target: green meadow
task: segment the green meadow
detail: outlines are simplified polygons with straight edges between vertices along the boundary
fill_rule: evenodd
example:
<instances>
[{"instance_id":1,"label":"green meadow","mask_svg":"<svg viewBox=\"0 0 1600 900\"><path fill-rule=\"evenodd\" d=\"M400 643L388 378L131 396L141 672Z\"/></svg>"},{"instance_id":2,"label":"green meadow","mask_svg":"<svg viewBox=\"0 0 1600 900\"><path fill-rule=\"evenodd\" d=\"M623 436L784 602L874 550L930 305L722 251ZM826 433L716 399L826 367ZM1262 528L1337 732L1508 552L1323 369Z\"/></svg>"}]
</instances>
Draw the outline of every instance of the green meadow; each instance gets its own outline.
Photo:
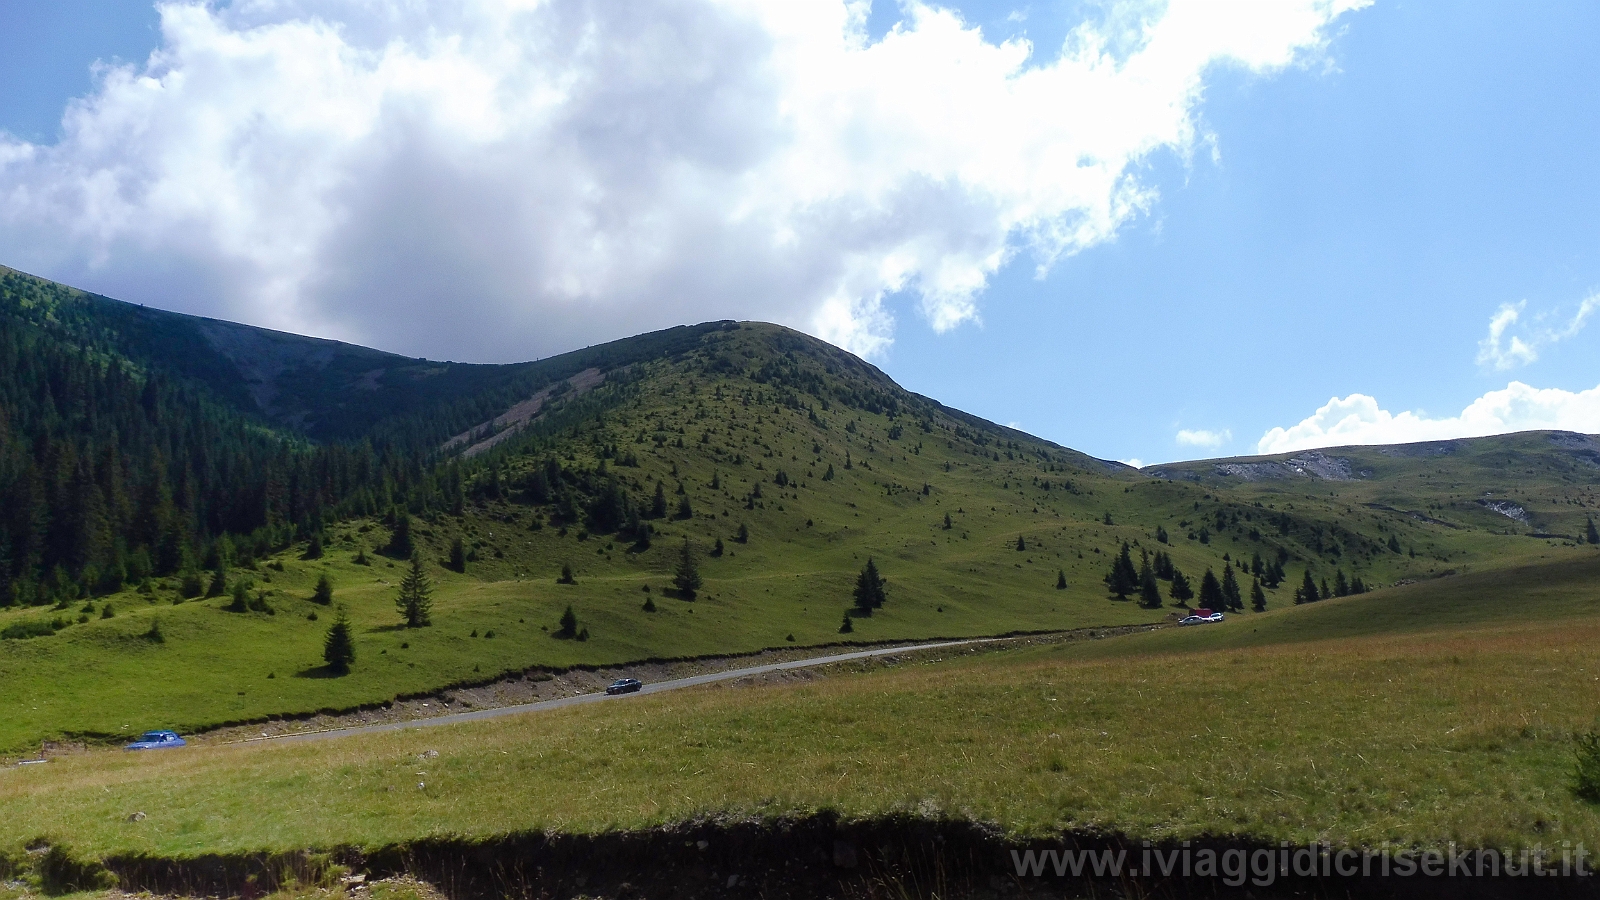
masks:
<instances>
[{"instance_id":1,"label":"green meadow","mask_svg":"<svg viewBox=\"0 0 1600 900\"><path fill-rule=\"evenodd\" d=\"M987 821L1016 836L1115 831L1149 839L1228 836L1352 846L1526 846L1600 842L1600 810L1572 792L1573 734L1595 726L1600 667L1600 625L1589 612L1600 600L1600 559L1560 565L1545 590L1524 594L1520 618L1480 612L1508 602L1500 573L1460 576L1326 603L1236 617L1221 625L1065 644L844 667L805 685L704 688L479 723L289 745L212 746L149 754L88 753L0 773L0 844L56 839L86 857L133 853L167 856L338 846L375 847L435 836L488 837L532 829L585 832L640 828L704 817L780 817L827 809L853 819L895 814ZM1432 621L1376 631L1364 625L1406 607L1432 608Z\"/></svg>"}]
</instances>

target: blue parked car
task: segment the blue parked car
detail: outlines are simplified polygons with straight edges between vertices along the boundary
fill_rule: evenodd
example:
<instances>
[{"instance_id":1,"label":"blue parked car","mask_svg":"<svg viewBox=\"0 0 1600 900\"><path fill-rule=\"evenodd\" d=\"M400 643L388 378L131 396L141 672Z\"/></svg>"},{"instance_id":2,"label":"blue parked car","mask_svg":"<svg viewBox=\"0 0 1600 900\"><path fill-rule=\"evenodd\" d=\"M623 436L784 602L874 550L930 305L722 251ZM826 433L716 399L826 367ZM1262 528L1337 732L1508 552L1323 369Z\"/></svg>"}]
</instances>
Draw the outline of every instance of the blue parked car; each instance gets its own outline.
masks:
<instances>
[{"instance_id":1,"label":"blue parked car","mask_svg":"<svg viewBox=\"0 0 1600 900\"><path fill-rule=\"evenodd\" d=\"M186 746L186 741L173 731L168 730L146 731L135 741L127 745L124 749L129 750L167 749Z\"/></svg>"}]
</instances>

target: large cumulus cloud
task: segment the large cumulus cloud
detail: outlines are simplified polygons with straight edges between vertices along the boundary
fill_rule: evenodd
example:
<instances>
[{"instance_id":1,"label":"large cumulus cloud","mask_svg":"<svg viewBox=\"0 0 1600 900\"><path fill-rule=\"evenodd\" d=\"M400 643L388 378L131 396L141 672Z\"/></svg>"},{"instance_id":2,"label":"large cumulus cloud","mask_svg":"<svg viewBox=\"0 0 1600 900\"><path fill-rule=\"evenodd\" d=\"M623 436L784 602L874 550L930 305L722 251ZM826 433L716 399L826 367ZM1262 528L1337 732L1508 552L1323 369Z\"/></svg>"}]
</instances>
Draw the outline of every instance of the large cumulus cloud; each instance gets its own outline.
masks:
<instances>
[{"instance_id":1,"label":"large cumulus cloud","mask_svg":"<svg viewBox=\"0 0 1600 900\"><path fill-rule=\"evenodd\" d=\"M951 11L909 2L901 25L877 42L866 37L867 3L838 0L456 0L238 0L227 6L181 0L160 4L162 44L145 64L105 70L96 91L66 110L62 139L50 146L0 138L0 261L132 300L430 355L479 360L519 359L684 321L729 317L781 320L869 354L893 337L885 293L910 291L929 325L943 331L975 318L986 281L1017 253L1030 253L1040 266L1110 237L1155 201L1138 167L1160 149L1187 155L1200 139L1197 115L1206 70L1221 63L1267 72L1317 55L1338 15L1362 0L1193 0L1121 5L1073 30L1065 49L1042 63L1025 41L994 43Z\"/></svg>"}]
</instances>

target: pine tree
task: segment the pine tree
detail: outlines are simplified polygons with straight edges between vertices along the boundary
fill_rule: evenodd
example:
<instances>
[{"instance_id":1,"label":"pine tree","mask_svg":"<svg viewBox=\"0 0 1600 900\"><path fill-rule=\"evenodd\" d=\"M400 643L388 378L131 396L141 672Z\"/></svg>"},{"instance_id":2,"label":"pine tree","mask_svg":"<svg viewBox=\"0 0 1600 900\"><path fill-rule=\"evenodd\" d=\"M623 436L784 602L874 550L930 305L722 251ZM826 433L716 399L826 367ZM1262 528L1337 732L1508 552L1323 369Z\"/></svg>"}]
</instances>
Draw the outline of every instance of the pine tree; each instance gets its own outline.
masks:
<instances>
[{"instance_id":1,"label":"pine tree","mask_svg":"<svg viewBox=\"0 0 1600 900\"><path fill-rule=\"evenodd\" d=\"M1264 612L1266 609L1266 595L1262 589L1260 581L1257 578L1252 581L1251 597L1252 607L1256 612Z\"/></svg>"},{"instance_id":2,"label":"pine tree","mask_svg":"<svg viewBox=\"0 0 1600 900\"><path fill-rule=\"evenodd\" d=\"M572 585L576 584L574 574L570 563L563 563L560 575L557 580L558 584Z\"/></svg>"},{"instance_id":3,"label":"pine tree","mask_svg":"<svg viewBox=\"0 0 1600 900\"><path fill-rule=\"evenodd\" d=\"M688 538L685 537L674 573L674 584L682 598L693 601L702 584L702 580L698 570L693 549Z\"/></svg>"},{"instance_id":4,"label":"pine tree","mask_svg":"<svg viewBox=\"0 0 1600 900\"><path fill-rule=\"evenodd\" d=\"M1056 584L1056 589L1061 590L1066 589L1068 585L1065 577L1064 570L1058 569L1058 578Z\"/></svg>"},{"instance_id":5,"label":"pine tree","mask_svg":"<svg viewBox=\"0 0 1600 900\"><path fill-rule=\"evenodd\" d=\"M1194 598L1194 593L1188 578L1175 566L1172 571L1171 585L1169 589L1169 595L1179 606L1186 606L1188 601Z\"/></svg>"},{"instance_id":6,"label":"pine tree","mask_svg":"<svg viewBox=\"0 0 1600 900\"><path fill-rule=\"evenodd\" d=\"M830 482L834 480L835 476L833 465L830 463L822 478L823 481Z\"/></svg>"},{"instance_id":7,"label":"pine tree","mask_svg":"<svg viewBox=\"0 0 1600 900\"><path fill-rule=\"evenodd\" d=\"M323 657L330 671L339 676L348 674L356 658L352 632L346 612L341 605L334 622L328 632L324 644Z\"/></svg>"},{"instance_id":8,"label":"pine tree","mask_svg":"<svg viewBox=\"0 0 1600 900\"><path fill-rule=\"evenodd\" d=\"M1336 576L1334 584L1334 596L1339 597L1349 596L1351 592L1349 583L1341 568L1336 571Z\"/></svg>"},{"instance_id":9,"label":"pine tree","mask_svg":"<svg viewBox=\"0 0 1600 900\"><path fill-rule=\"evenodd\" d=\"M664 518L667 514L667 501L662 482L658 480L656 486L651 505L650 512L650 517L656 519Z\"/></svg>"},{"instance_id":10,"label":"pine tree","mask_svg":"<svg viewBox=\"0 0 1600 900\"><path fill-rule=\"evenodd\" d=\"M408 573L402 578L399 594L395 601L397 610L402 616L405 626L409 628L425 627L431 625L431 582L425 572L420 554L413 553Z\"/></svg>"},{"instance_id":11,"label":"pine tree","mask_svg":"<svg viewBox=\"0 0 1600 900\"><path fill-rule=\"evenodd\" d=\"M1227 608L1221 585L1212 570L1208 567L1202 579L1198 600L1200 608L1209 609L1216 611L1223 610Z\"/></svg>"},{"instance_id":12,"label":"pine tree","mask_svg":"<svg viewBox=\"0 0 1600 900\"><path fill-rule=\"evenodd\" d=\"M228 581L225 567L219 564L214 571L206 592L206 597L217 597L228 593Z\"/></svg>"},{"instance_id":13,"label":"pine tree","mask_svg":"<svg viewBox=\"0 0 1600 900\"><path fill-rule=\"evenodd\" d=\"M1153 571L1147 563L1142 568L1140 579L1140 606L1147 609L1156 609L1161 607L1162 603L1158 584Z\"/></svg>"},{"instance_id":14,"label":"pine tree","mask_svg":"<svg viewBox=\"0 0 1600 900\"><path fill-rule=\"evenodd\" d=\"M1236 579L1232 565L1228 563L1225 568L1221 586L1222 595L1227 609L1232 610L1242 610L1244 606L1239 585Z\"/></svg>"},{"instance_id":15,"label":"pine tree","mask_svg":"<svg viewBox=\"0 0 1600 900\"><path fill-rule=\"evenodd\" d=\"M748 544L749 540L749 530L746 524L741 523L739 527L736 539L740 544Z\"/></svg>"},{"instance_id":16,"label":"pine tree","mask_svg":"<svg viewBox=\"0 0 1600 900\"><path fill-rule=\"evenodd\" d=\"M1016 542L1015 548L1018 552L1022 552L1026 551L1026 544L1023 536L1019 535Z\"/></svg>"},{"instance_id":17,"label":"pine tree","mask_svg":"<svg viewBox=\"0 0 1600 900\"><path fill-rule=\"evenodd\" d=\"M1139 589L1139 574L1132 562L1129 544L1124 542L1117 557L1113 562L1110 570L1104 580L1110 592L1120 600L1127 600L1129 595Z\"/></svg>"},{"instance_id":18,"label":"pine tree","mask_svg":"<svg viewBox=\"0 0 1600 900\"><path fill-rule=\"evenodd\" d=\"M1590 517L1587 523L1586 535L1588 542L1592 545L1600 544L1600 529L1598 529L1594 520Z\"/></svg>"},{"instance_id":19,"label":"pine tree","mask_svg":"<svg viewBox=\"0 0 1600 900\"><path fill-rule=\"evenodd\" d=\"M572 606L569 603L559 621L559 628L555 636L565 639L569 639L577 636L578 621Z\"/></svg>"},{"instance_id":20,"label":"pine tree","mask_svg":"<svg viewBox=\"0 0 1600 900\"><path fill-rule=\"evenodd\" d=\"M242 613L248 611L249 605L248 588L244 580L240 579L233 584L231 594L231 601L228 607L228 611Z\"/></svg>"},{"instance_id":21,"label":"pine tree","mask_svg":"<svg viewBox=\"0 0 1600 900\"><path fill-rule=\"evenodd\" d=\"M1387 545L1389 550L1397 554L1402 554L1402 548L1395 535L1391 535Z\"/></svg>"},{"instance_id":22,"label":"pine tree","mask_svg":"<svg viewBox=\"0 0 1600 900\"><path fill-rule=\"evenodd\" d=\"M944 530L951 530L953 526L952 518L947 511L944 515L943 526Z\"/></svg>"},{"instance_id":23,"label":"pine tree","mask_svg":"<svg viewBox=\"0 0 1600 900\"><path fill-rule=\"evenodd\" d=\"M458 536L453 541L450 550L448 562L448 568L459 573L464 573L466 566L466 553L462 539Z\"/></svg>"},{"instance_id":24,"label":"pine tree","mask_svg":"<svg viewBox=\"0 0 1600 900\"><path fill-rule=\"evenodd\" d=\"M677 510L677 518L681 520L686 520L693 517L693 513L689 497L685 495L680 498Z\"/></svg>"},{"instance_id":25,"label":"pine tree","mask_svg":"<svg viewBox=\"0 0 1600 900\"><path fill-rule=\"evenodd\" d=\"M326 606L331 604L333 599L333 587L328 575L324 573L320 575L311 598L313 602Z\"/></svg>"},{"instance_id":26,"label":"pine tree","mask_svg":"<svg viewBox=\"0 0 1600 900\"><path fill-rule=\"evenodd\" d=\"M397 510L395 514L395 523L390 542L387 548L388 554L397 559L408 559L414 556L416 552L411 532L412 528L411 519L408 513L402 510Z\"/></svg>"},{"instance_id":27,"label":"pine tree","mask_svg":"<svg viewBox=\"0 0 1600 900\"><path fill-rule=\"evenodd\" d=\"M1311 574L1310 568L1304 574L1302 585L1295 590L1294 603L1299 604L1316 602L1322 599L1317 586Z\"/></svg>"},{"instance_id":28,"label":"pine tree","mask_svg":"<svg viewBox=\"0 0 1600 900\"><path fill-rule=\"evenodd\" d=\"M1158 525L1155 535L1156 539L1159 543L1165 544L1169 543L1169 537L1168 533L1163 527Z\"/></svg>"},{"instance_id":29,"label":"pine tree","mask_svg":"<svg viewBox=\"0 0 1600 900\"><path fill-rule=\"evenodd\" d=\"M885 580L881 577L873 559L870 556L858 577L853 595L857 609L868 611L882 607L886 601Z\"/></svg>"},{"instance_id":30,"label":"pine tree","mask_svg":"<svg viewBox=\"0 0 1600 900\"><path fill-rule=\"evenodd\" d=\"M847 610L843 617L843 621L838 631L842 634L853 633L853 625L851 617Z\"/></svg>"},{"instance_id":31,"label":"pine tree","mask_svg":"<svg viewBox=\"0 0 1600 900\"><path fill-rule=\"evenodd\" d=\"M304 559L313 560L322 558L324 551L323 541L320 532L313 531L310 537Z\"/></svg>"}]
</instances>

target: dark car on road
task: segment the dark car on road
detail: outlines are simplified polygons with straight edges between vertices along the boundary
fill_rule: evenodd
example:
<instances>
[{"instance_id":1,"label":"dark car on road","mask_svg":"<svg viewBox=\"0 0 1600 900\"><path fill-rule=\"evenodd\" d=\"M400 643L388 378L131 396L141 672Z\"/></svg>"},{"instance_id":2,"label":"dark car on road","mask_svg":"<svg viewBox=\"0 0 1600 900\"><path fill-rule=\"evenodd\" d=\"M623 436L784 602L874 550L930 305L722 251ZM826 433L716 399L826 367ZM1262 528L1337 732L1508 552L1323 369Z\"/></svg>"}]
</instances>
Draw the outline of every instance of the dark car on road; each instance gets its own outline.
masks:
<instances>
[{"instance_id":1,"label":"dark car on road","mask_svg":"<svg viewBox=\"0 0 1600 900\"><path fill-rule=\"evenodd\" d=\"M617 680L606 688L605 693L611 695L630 693L639 691L642 687L642 682L637 679L631 678L625 678Z\"/></svg>"},{"instance_id":2,"label":"dark car on road","mask_svg":"<svg viewBox=\"0 0 1600 900\"><path fill-rule=\"evenodd\" d=\"M129 750L168 749L186 746L186 741L173 731L168 730L146 731L135 741L127 745L124 749Z\"/></svg>"}]
</instances>

